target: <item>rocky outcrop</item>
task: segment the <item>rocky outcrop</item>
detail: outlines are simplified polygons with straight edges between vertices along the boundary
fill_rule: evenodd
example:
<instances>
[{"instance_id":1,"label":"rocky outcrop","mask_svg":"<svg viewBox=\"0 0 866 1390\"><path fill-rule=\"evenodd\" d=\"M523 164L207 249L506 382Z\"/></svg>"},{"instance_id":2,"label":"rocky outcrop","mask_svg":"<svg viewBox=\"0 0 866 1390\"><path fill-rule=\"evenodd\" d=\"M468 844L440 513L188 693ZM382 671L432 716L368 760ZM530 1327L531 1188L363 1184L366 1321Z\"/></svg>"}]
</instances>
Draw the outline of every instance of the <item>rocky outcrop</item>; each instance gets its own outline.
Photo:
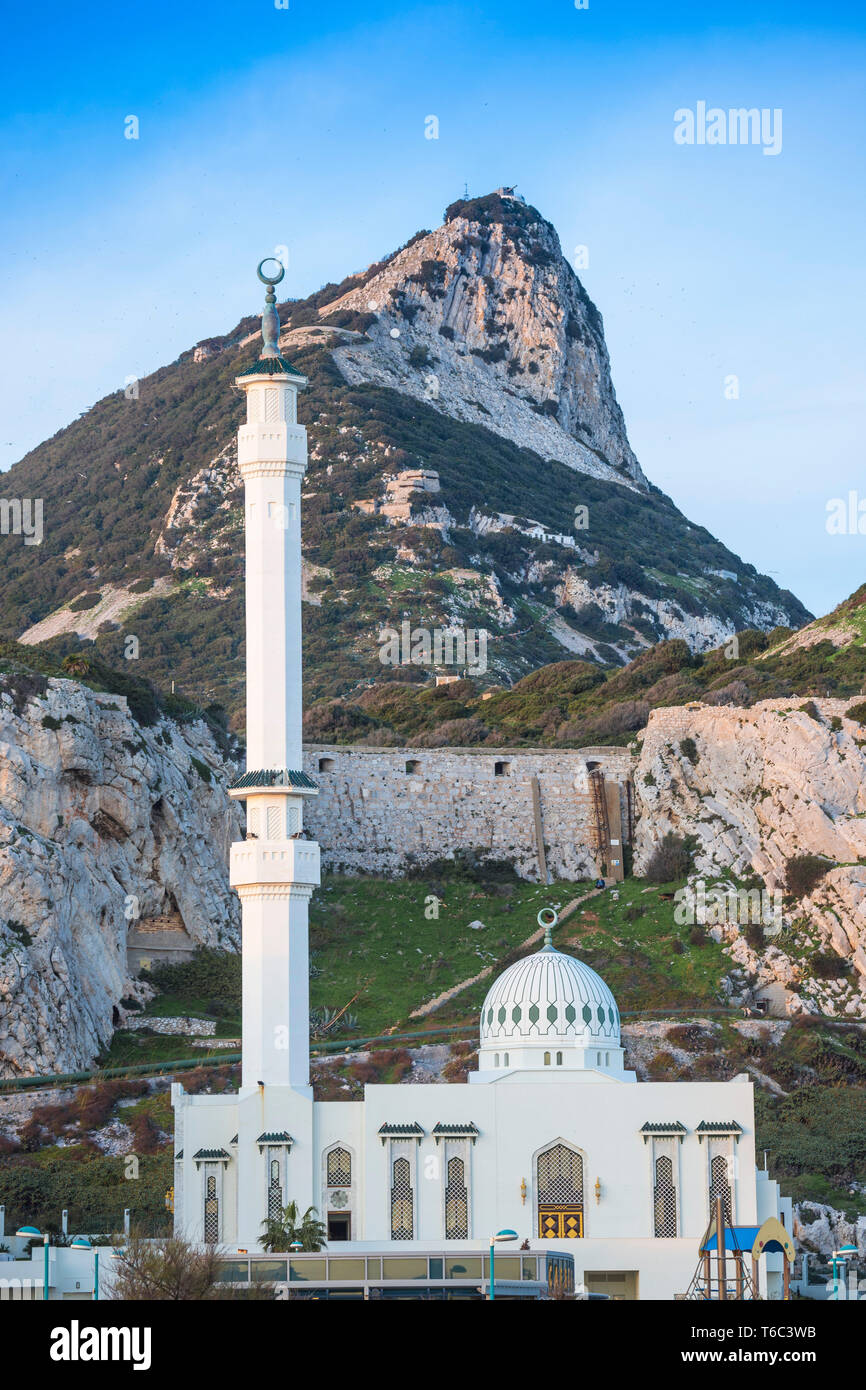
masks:
<instances>
[{"instance_id":1,"label":"rocky outcrop","mask_svg":"<svg viewBox=\"0 0 866 1390\"><path fill-rule=\"evenodd\" d=\"M793 1007L866 1017L866 739L860 723L846 716L852 700L814 699L801 706L792 700L767 700L748 708L695 705L653 711L644 734L634 783L639 819L635 839L635 871L640 874L667 832L693 838L696 876L711 879L724 871L739 878L759 875L769 892L785 890L787 861L802 855L823 856L831 866L809 895L798 902L787 897L779 932L771 924L756 947L744 939L745 922L727 921L713 930L726 943L745 979L760 987L776 982L798 994ZM816 953L845 961L850 968L838 978L816 979L810 965Z\"/></svg>"},{"instance_id":2,"label":"rocky outcrop","mask_svg":"<svg viewBox=\"0 0 866 1390\"><path fill-rule=\"evenodd\" d=\"M0 1075L62 1072L89 1065L111 1038L113 1027L123 1016L122 999L145 996L148 988L130 977L127 959L127 932L167 912L179 917L191 944L235 947L239 938L239 908L228 887L228 847L241 834L238 813L225 797L225 782L232 773L204 722L180 725L168 720L144 729L132 718L123 697L95 692L73 681L22 675L0 678Z\"/></svg>"},{"instance_id":3,"label":"rocky outcrop","mask_svg":"<svg viewBox=\"0 0 866 1390\"><path fill-rule=\"evenodd\" d=\"M335 349L335 360L349 382L373 381L415 396L458 419L480 424L520 445L594 476L645 488L647 482L631 449L613 387L601 316L564 257L554 227L515 198L502 200L511 213L501 221L479 223L470 209L404 248L367 282L321 309L325 318L350 312L375 314L366 337Z\"/></svg>"},{"instance_id":4,"label":"rocky outcrop","mask_svg":"<svg viewBox=\"0 0 866 1390\"><path fill-rule=\"evenodd\" d=\"M800 1249L827 1258L846 1244L855 1246L861 1259L866 1257L866 1216L861 1216L851 1222L844 1213L826 1204L808 1201L796 1204L794 1208L794 1235Z\"/></svg>"}]
</instances>

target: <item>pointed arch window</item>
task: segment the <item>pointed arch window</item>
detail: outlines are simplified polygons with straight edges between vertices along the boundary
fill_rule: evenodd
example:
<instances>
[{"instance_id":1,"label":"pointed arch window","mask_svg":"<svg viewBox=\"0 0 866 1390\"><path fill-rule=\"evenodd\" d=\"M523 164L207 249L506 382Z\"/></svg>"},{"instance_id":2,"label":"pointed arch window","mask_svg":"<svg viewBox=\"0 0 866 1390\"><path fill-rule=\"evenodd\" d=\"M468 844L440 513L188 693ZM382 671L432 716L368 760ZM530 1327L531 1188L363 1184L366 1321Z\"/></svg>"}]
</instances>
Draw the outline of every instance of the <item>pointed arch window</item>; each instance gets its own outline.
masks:
<instances>
[{"instance_id":1,"label":"pointed arch window","mask_svg":"<svg viewBox=\"0 0 866 1390\"><path fill-rule=\"evenodd\" d=\"M412 1240L414 1235L414 1214L413 1193L411 1181L411 1166L407 1158L394 1159L392 1166L391 1207L391 1240Z\"/></svg>"},{"instance_id":2,"label":"pointed arch window","mask_svg":"<svg viewBox=\"0 0 866 1390\"><path fill-rule=\"evenodd\" d=\"M538 1206L538 1236L549 1239L575 1238L583 1236L584 1193L583 1162L580 1154L561 1143L552 1146L538 1155L536 1166L536 1187Z\"/></svg>"},{"instance_id":3,"label":"pointed arch window","mask_svg":"<svg viewBox=\"0 0 866 1390\"><path fill-rule=\"evenodd\" d=\"M268 1218L276 1220L280 1218L283 1208L283 1194L281 1164L279 1157L271 1157L269 1161L269 1171L267 1200Z\"/></svg>"},{"instance_id":4,"label":"pointed arch window","mask_svg":"<svg viewBox=\"0 0 866 1390\"><path fill-rule=\"evenodd\" d=\"M672 1159L665 1154L655 1159L654 1210L654 1235L658 1238L675 1238L677 1234L676 1194Z\"/></svg>"},{"instance_id":5,"label":"pointed arch window","mask_svg":"<svg viewBox=\"0 0 866 1390\"><path fill-rule=\"evenodd\" d=\"M351 1153L346 1149L339 1145L328 1152L327 1159L327 1187L346 1187L351 1186L352 1176Z\"/></svg>"},{"instance_id":6,"label":"pointed arch window","mask_svg":"<svg viewBox=\"0 0 866 1390\"><path fill-rule=\"evenodd\" d=\"M219 1239L219 1210L218 1181L215 1173L206 1174L205 1181L204 1220L204 1241L208 1244L216 1244Z\"/></svg>"},{"instance_id":7,"label":"pointed arch window","mask_svg":"<svg viewBox=\"0 0 866 1390\"><path fill-rule=\"evenodd\" d=\"M445 1193L445 1239L468 1239L468 1191L465 1179L465 1166L462 1158L452 1157L447 1164L447 1179Z\"/></svg>"},{"instance_id":8,"label":"pointed arch window","mask_svg":"<svg viewBox=\"0 0 866 1390\"><path fill-rule=\"evenodd\" d=\"M718 1154L712 1158L710 1169L710 1184L709 1193L711 1218L714 1214L716 1199L721 1197L723 1206L723 1213L725 1222L730 1225L732 1221L732 1196L729 1175L729 1158L723 1154Z\"/></svg>"}]
</instances>

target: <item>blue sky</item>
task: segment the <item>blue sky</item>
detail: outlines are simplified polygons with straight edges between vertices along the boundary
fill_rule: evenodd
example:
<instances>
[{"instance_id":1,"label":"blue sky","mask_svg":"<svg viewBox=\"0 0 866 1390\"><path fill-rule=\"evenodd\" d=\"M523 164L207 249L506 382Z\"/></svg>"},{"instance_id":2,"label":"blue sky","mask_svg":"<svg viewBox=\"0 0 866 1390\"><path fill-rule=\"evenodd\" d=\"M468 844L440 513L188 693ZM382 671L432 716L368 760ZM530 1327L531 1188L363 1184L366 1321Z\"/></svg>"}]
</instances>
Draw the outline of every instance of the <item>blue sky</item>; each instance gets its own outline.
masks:
<instances>
[{"instance_id":1,"label":"blue sky","mask_svg":"<svg viewBox=\"0 0 866 1390\"><path fill-rule=\"evenodd\" d=\"M568 0L401 4L256 0L75 7L49 2L6 13L0 98L1 468L133 375L141 376L260 306L254 264L276 246L289 246L288 294L303 295L387 253L421 227L434 227L453 198L512 182L558 227L566 254L585 244L590 262L579 274L603 313L615 384L634 448L646 472L685 512L821 613L866 579L866 536L826 533L827 502L855 490L866 501L864 379L864 16L857 6L741 3L710 7L591 0L584 11ZM679 146L673 141L674 112L703 102L718 107L782 108L782 153L769 157L757 146ZM425 116L439 117L439 140L424 139ZM140 139L123 138L128 115L140 119ZM725 399L725 379L738 377L739 399Z\"/></svg>"}]
</instances>

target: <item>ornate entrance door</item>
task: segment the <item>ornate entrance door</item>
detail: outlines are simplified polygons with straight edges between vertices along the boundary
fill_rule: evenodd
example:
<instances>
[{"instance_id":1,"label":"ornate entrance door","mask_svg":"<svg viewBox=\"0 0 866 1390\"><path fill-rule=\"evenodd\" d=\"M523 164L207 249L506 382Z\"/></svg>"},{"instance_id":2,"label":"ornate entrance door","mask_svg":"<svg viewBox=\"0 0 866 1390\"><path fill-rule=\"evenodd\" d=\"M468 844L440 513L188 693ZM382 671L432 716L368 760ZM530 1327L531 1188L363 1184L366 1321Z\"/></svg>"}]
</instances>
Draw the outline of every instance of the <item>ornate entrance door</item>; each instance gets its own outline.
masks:
<instances>
[{"instance_id":1,"label":"ornate entrance door","mask_svg":"<svg viewBox=\"0 0 866 1390\"><path fill-rule=\"evenodd\" d=\"M536 1186L538 1207L538 1234L542 1239L569 1239L583 1237L583 1169L581 1156L561 1143L557 1144L540 1154L537 1160Z\"/></svg>"}]
</instances>

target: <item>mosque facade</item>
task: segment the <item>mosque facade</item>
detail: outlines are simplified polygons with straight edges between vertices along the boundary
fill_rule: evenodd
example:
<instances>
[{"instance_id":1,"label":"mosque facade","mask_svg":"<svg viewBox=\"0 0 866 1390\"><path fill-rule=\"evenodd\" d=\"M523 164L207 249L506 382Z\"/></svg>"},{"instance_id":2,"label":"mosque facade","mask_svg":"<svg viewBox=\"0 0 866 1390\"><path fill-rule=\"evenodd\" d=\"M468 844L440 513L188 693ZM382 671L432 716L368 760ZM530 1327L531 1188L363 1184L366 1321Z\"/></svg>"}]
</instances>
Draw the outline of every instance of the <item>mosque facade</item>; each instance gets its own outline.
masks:
<instances>
[{"instance_id":1,"label":"mosque facade","mask_svg":"<svg viewBox=\"0 0 866 1390\"><path fill-rule=\"evenodd\" d=\"M238 462L245 486L247 769L230 791L246 805L247 838L231 847L231 882L241 898L243 919L243 1058L240 1090L235 1094L189 1095L175 1082L175 1230L190 1240L217 1244L227 1252L260 1252L264 1223L291 1201L316 1210L327 1229L329 1251L401 1253L433 1249L466 1256L486 1249L493 1234L507 1227L530 1251L564 1250L574 1257L576 1279L591 1291L627 1298L671 1299L687 1290L699 1248L719 1196L728 1222L752 1228L775 1216L791 1227L791 1206L756 1160L753 1084L745 1073L726 1082L640 1081L625 1068L617 1004L603 980L582 961L555 948L550 926L541 949L509 966L494 982L481 1009L478 1067L463 1084L367 1084L362 1101L315 1102L310 1084L308 903L320 877L319 846L304 834L304 809L317 784L303 769L301 734L301 485L306 465L306 431L297 421L297 397L306 380L281 354L273 283L258 268L268 286L259 362L238 377L248 415L238 434ZM782 1257L764 1255L760 1274L764 1294L778 1293Z\"/></svg>"}]
</instances>

